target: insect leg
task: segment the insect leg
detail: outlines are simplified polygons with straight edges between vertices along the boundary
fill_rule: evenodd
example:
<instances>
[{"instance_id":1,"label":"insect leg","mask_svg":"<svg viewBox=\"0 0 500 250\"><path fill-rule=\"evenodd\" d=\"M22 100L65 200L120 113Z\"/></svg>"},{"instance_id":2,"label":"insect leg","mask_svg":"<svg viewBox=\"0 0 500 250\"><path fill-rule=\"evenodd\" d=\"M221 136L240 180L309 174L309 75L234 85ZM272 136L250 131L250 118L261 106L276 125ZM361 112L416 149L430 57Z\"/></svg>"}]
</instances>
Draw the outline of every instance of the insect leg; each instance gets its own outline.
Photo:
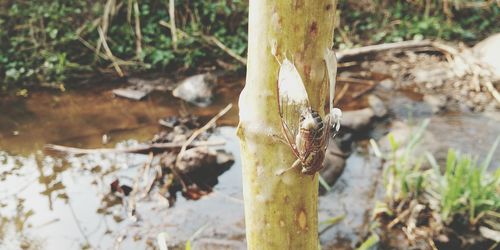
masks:
<instances>
[{"instance_id":1,"label":"insect leg","mask_svg":"<svg viewBox=\"0 0 500 250\"><path fill-rule=\"evenodd\" d=\"M299 159L297 159L292 165L292 166L288 168L283 170L283 169L277 172L279 173L275 174L279 176L286 172L295 168L302 165L302 161Z\"/></svg>"}]
</instances>

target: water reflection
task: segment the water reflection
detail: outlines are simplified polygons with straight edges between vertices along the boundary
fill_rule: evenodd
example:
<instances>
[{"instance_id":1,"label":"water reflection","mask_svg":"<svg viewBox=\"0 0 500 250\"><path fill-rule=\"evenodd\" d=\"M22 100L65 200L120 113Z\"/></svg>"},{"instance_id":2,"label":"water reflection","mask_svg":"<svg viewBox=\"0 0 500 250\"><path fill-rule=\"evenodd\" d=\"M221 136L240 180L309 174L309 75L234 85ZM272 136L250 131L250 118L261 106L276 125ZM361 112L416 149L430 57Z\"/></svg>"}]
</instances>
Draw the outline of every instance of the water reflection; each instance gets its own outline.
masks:
<instances>
[{"instance_id":1,"label":"water reflection","mask_svg":"<svg viewBox=\"0 0 500 250\"><path fill-rule=\"evenodd\" d=\"M44 155L40 151L27 157L19 156L12 156L2 151L1 175L3 180L0 185L2 220L7 228L11 224L16 226L15 235L21 239L27 235L35 235L43 238L45 249L73 249L92 245L92 242L99 242L100 246L110 245L114 240L102 238L112 228L121 228L120 220L113 219L123 215L119 207L110 210L111 219L99 213L98 209L101 205L101 201L109 189L109 184L113 178L120 177L131 178L137 166L142 164L147 158L143 155L90 155L79 157L69 157L62 159ZM10 242L7 236L2 236L2 243ZM131 144L131 142L126 142L122 144Z\"/></svg>"},{"instance_id":2,"label":"water reflection","mask_svg":"<svg viewBox=\"0 0 500 250\"><path fill-rule=\"evenodd\" d=\"M172 115L177 115L182 111L210 118L230 101L236 103L238 84L235 89L223 89L218 93L219 97L211 108L200 109L188 106L166 93L154 93L144 101L138 102L113 97L109 89L97 89L63 93L35 92L28 98L7 97L0 99L0 249L111 249L115 247L122 249L142 249L154 247L157 234L177 223L165 219L168 205L159 195L141 197L132 217L127 205L130 200L110 195L110 183L116 180L131 186L148 160L148 155L132 154L95 154L78 157L63 157L47 155L41 151L46 142L86 148L101 147L103 133L110 137L108 147L131 147L148 140L159 130L158 119ZM237 110L236 105L226 116L219 120L221 124L236 124ZM238 182L239 170L235 168L233 173L225 173ZM181 198L176 205L181 211L183 205L192 203ZM224 146L232 153L237 147L237 143ZM230 128L218 136L228 133L233 141L234 129ZM215 193L219 193L221 187L215 187ZM191 227L186 227L186 232L192 233ZM226 180L227 185L234 183Z\"/></svg>"},{"instance_id":3,"label":"water reflection","mask_svg":"<svg viewBox=\"0 0 500 250\"><path fill-rule=\"evenodd\" d=\"M142 191L154 177L155 171L145 171L144 163L149 161L149 155L133 154L94 154L77 157L59 157L47 155L40 151L45 143L54 143L80 147L102 147L102 134L109 135L110 141L106 146L119 148L136 146L141 141L150 140L152 135L158 131L157 119L177 113L182 109L186 109L191 113L210 118L230 101L235 103L238 90L225 91L210 109L197 109L185 106L167 94L156 93L144 102L135 102L111 97L109 91L69 93L60 95L49 93L34 93L31 98L0 101L0 249L144 249L156 247L156 236L164 231L171 246L180 246L200 228L205 228L194 243L208 244L216 238L223 239L234 248L244 248L244 227L239 147L234 127L221 127L213 139L224 139L227 143L222 147L235 155L234 166L218 178L219 184L213 188L213 192L195 202L184 199L180 195L174 208L169 208L169 201L157 190L146 195L140 193L132 198L113 193L110 184L118 180L117 186L134 187L135 182ZM332 192L320 198L320 220L345 214L346 218L341 224L325 232L320 238L324 246L352 248L367 231L367 221L376 196L375 188L380 172L379 162L370 155L366 147L358 147L356 152L349 157L346 169ZM465 151L475 149L484 153L494 139L491 135L500 133L496 120L472 115L434 117L428 129L448 144L458 147ZM388 105L396 118L408 118L409 108L422 112L413 112L416 118L430 115L427 107L416 101L407 105L405 100L394 98L395 102ZM237 111L236 107L220 120L221 124L236 125Z\"/></svg>"},{"instance_id":4,"label":"water reflection","mask_svg":"<svg viewBox=\"0 0 500 250\"><path fill-rule=\"evenodd\" d=\"M12 97L1 97L0 102L0 149L15 154L28 155L37 150L41 150L46 143L62 144L80 147L101 147L103 133L110 137L110 145L131 138L142 141L148 140L159 130L158 121L161 118L174 115L178 115L182 112L197 115L201 117L211 117L230 102L234 104L232 110L219 120L220 124L231 125L236 125L238 112L236 102L239 91L241 87L233 84L231 89L224 88L218 91L216 100L213 105L207 108L198 108L184 104L181 100L174 98L168 93L154 92L142 102L113 97L110 89L104 89L82 90L64 93L55 93L42 91L31 93L28 98Z\"/></svg>"}]
</instances>

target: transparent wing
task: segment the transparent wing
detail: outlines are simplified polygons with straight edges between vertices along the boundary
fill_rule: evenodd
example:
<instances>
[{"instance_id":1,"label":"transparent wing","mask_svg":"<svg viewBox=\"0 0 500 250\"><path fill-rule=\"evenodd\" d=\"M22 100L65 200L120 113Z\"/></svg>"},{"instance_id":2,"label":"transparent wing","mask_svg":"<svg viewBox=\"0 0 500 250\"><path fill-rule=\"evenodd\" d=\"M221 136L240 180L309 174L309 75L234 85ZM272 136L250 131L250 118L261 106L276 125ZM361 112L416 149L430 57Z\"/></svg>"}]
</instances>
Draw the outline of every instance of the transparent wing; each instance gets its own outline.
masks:
<instances>
[{"instance_id":1,"label":"transparent wing","mask_svg":"<svg viewBox=\"0 0 500 250\"><path fill-rule=\"evenodd\" d=\"M303 83L301 76L295 66L286 58L281 65L278 78L278 98L280 114L287 138L293 142L294 142L299 129L300 117L302 112L310 108L307 92Z\"/></svg>"},{"instance_id":2,"label":"transparent wing","mask_svg":"<svg viewBox=\"0 0 500 250\"><path fill-rule=\"evenodd\" d=\"M324 58L326 66L329 82L329 111L326 113L330 113L333 108L333 104L335 95L336 77L337 73L337 59L335 54L333 50L329 49L327 49L325 54L325 58Z\"/></svg>"},{"instance_id":3,"label":"transparent wing","mask_svg":"<svg viewBox=\"0 0 500 250\"><path fill-rule=\"evenodd\" d=\"M324 125L325 123L323 139L321 146L322 144L322 150L326 150L328 147L330 139L331 131L332 117L328 114L325 116Z\"/></svg>"}]
</instances>

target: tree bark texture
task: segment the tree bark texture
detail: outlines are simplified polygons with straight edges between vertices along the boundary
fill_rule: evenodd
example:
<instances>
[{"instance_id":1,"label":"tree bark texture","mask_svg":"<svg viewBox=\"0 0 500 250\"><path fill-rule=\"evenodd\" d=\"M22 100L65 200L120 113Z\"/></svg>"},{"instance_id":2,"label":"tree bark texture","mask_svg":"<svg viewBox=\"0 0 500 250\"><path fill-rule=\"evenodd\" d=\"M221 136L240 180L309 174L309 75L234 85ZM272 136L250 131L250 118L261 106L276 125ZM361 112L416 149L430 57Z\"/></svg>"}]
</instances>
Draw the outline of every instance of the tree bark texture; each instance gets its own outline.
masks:
<instances>
[{"instance_id":1,"label":"tree bark texture","mask_svg":"<svg viewBox=\"0 0 500 250\"><path fill-rule=\"evenodd\" d=\"M328 79L324 59L326 49L332 48L336 0L249 0L249 37L246 85L239 99L240 117L238 132L240 140L243 169L243 181L247 243L249 250L280 249L305 250L318 248L318 221L317 217L318 179L317 174L313 176L301 174L299 168L287 172L282 175L275 175L279 170L290 167L296 159L289 146L276 137L283 135L278 108L277 83L280 64L285 58L293 62L300 74L308 93L311 107L324 115L324 107L326 103Z\"/></svg>"}]
</instances>

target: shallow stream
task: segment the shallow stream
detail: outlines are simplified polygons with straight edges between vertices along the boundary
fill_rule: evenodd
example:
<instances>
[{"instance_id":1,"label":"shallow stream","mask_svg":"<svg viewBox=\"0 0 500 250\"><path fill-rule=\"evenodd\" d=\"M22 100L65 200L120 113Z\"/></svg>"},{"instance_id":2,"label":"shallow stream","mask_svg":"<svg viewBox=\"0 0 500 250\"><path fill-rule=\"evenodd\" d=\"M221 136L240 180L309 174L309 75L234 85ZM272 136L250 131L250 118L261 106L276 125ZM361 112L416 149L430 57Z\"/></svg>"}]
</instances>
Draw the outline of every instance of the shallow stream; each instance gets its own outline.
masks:
<instances>
[{"instance_id":1,"label":"shallow stream","mask_svg":"<svg viewBox=\"0 0 500 250\"><path fill-rule=\"evenodd\" d=\"M200 231L193 241L194 249L244 249L244 226L239 147L234 127L237 123L237 96L242 83L240 79L234 88L219 88L217 101L209 108L195 108L165 93L155 92L144 100L139 102L113 97L111 90L104 87L57 93L44 90L30 93L29 97L2 97L0 104L0 249L132 249L157 248L156 237L162 232L172 246L182 246L195 232ZM82 156L58 157L44 153L43 146L48 143L85 148L133 146L150 139L159 130L158 119L182 113L191 113L209 119L230 101L235 107L219 121L220 127L213 136L227 140L223 147L235 155L235 164L220 177L212 193L195 202L181 198L170 209L161 197L147 197L137 207L136 216L130 217L126 209L105 199L110 190L110 183L117 179L131 181L149 156L138 154L94 154ZM380 161L373 156L365 139L354 143L344 172L331 191L320 197L320 221L337 216L346 216L339 224L323 232L320 238L324 249L338 248L351 249L369 232L369 220L375 199L381 171ZM500 132L498 113L492 115L455 113L433 116L429 108L418 99L399 91L396 97L381 96L387 104L393 119L416 122L427 117L432 117L429 131L435 135L442 146L458 148L463 151L484 155ZM387 121L380 123L371 135L381 137L387 130ZM103 145L103 134L110 140ZM495 162L499 162L499 154L495 154Z\"/></svg>"}]
</instances>

